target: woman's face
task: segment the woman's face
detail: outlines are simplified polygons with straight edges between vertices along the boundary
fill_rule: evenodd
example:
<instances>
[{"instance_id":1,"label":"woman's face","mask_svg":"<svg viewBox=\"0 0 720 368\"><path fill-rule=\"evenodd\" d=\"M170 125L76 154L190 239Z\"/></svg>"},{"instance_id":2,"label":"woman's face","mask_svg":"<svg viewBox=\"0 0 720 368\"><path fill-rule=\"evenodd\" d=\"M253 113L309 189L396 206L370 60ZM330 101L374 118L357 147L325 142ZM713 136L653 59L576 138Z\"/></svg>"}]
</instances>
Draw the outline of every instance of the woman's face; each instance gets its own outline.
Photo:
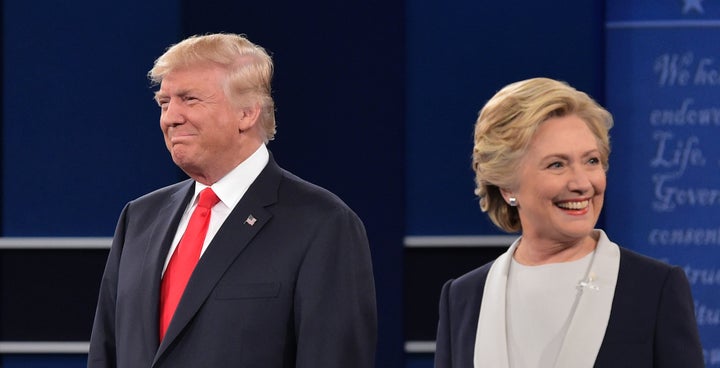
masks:
<instances>
[{"instance_id":1,"label":"woman's face","mask_svg":"<svg viewBox=\"0 0 720 368\"><path fill-rule=\"evenodd\" d=\"M502 191L506 199L511 196L517 197L519 214L523 230L523 237L556 242L571 243L589 236L594 228L602 208L606 182L606 178L597 141L585 122L575 115L570 115L550 119L542 123L532 139L527 153L521 161L516 188L510 191Z\"/></svg>"}]
</instances>

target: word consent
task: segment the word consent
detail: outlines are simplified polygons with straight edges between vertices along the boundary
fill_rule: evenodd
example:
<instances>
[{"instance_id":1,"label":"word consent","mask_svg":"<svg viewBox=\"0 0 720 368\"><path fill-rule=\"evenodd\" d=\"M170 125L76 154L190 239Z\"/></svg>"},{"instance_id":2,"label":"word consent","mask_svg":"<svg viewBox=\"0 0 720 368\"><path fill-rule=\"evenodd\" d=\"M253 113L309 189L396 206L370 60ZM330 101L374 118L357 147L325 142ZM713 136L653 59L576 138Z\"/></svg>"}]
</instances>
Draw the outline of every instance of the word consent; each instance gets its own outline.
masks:
<instances>
[{"instance_id":1,"label":"word consent","mask_svg":"<svg viewBox=\"0 0 720 368\"><path fill-rule=\"evenodd\" d=\"M670 246L720 246L720 228L681 228L679 229L652 229L649 233L648 238L649 244L653 245Z\"/></svg>"}]
</instances>

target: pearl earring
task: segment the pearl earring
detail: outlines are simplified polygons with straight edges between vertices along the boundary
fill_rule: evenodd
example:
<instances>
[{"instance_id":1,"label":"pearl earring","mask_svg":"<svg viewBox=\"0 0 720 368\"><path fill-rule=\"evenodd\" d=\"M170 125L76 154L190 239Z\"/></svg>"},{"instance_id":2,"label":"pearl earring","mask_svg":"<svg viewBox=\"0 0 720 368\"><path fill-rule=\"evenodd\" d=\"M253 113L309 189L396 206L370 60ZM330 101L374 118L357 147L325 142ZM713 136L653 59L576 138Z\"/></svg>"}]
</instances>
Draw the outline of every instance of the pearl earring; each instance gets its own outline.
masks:
<instances>
[{"instance_id":1,"label":"pearl earring","mask_svg":"<svg viewBox=\"0 0 720 368\"><path fill-rule=\"evenodd\" d=\"M510 206L515 207L518 205L517 198L513 197L509 197L511 198L508 198L508 203Z\"/></svg>"}]
</instances>

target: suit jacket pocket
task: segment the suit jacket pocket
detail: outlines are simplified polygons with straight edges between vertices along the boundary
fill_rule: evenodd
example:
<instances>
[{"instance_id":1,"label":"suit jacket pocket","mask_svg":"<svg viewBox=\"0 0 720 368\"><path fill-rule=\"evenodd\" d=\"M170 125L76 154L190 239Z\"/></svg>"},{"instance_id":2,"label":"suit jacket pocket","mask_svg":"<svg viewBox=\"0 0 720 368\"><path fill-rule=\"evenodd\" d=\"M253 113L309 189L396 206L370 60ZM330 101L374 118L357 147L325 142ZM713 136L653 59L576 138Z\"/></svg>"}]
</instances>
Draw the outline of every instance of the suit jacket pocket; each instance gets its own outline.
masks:
<instances>
[{"instance_id":1,"label":"suit jacket pocket","mask_svg":"<svg viewBox=\"0 0 720 368\"><path fill-rule=\"evenodd\" d=\"M281 286L280 282L269 282L267 283L248 283L225 285L219 285L216 294L216 299L225 300L248 299L258 299L277 298L280 292Z\"/></svg>"}]
</instances>

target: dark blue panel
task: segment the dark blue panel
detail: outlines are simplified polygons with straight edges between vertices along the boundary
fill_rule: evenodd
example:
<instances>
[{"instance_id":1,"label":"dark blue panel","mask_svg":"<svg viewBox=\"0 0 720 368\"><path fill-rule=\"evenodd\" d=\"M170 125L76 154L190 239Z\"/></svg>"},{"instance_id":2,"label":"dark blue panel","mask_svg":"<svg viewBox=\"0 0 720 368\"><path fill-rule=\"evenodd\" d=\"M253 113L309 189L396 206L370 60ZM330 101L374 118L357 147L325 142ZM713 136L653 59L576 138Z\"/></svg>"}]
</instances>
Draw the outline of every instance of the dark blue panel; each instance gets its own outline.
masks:
<instances>
[{"instance_id":1,"label":"dark blue panel","mask_svg":"<svg viewBox=\"0 0 720 368\"><path fill-rule=\"evenodd\" d=\"M411 354L406 359L405 368L434 368L434 354Z\"/></svg>"},{"instance_id":2,"label":"dark blue panel","mask_svg":"<svg viewBox=\"0 0 720 368\"><path fill-rule=\"evenodd\" d=\"M450 7L444 0L407 2L407 46L406 213L407 235L453 235L496 234L500 233L481 212L474 194L474 175L471 168L474 123L483 104L500 88L506 84L529 77L544 76L565 80L596 97L602 96L603 67L602 30L602 2L529 1L497 2L466 0L455 2Z\"/></svg>"},{"instance_id":3,"label":"dark blue panel","mask_svg":"<svg viewBox=\"0 0 720 368\"><path fill-rule=\"evenodd\" d=\"M607 1L607 19L609 22L640 21L663 21L672 20L677 21L710 20L717 19L720 14L720 7L713 3L702 0L665 0L661 1L655 0L634 0L632 1Z\"/></svg>"},{"instance_id":4,"label":"dark blue panel","mask_svg":"<svg viewBox=\"0 0 720 368\"><path fill-rule=\"evenodd\" d=\"M58 355L58 354L37 355L15 354L7 354L0 357L0 367L7 368L85 368L87 365L87 356L79 354Z\"/></svg>"},{"instance_id":5,"label":"dark blue panel","mask_svg":"<svg viewBox=\"0 0 720 368\"><path fill-rule=\"evenodd\" d=\"M403 17L404 1L371 0L346 2L330 0L303 2L289 0L244 2L221 0L187 1L183 2L184 33L190 34L220 31L243 33L272 53L276 68L273 91L277 109L278 135L269 146L279 164L300 176L333 191L351 206L365 222L371 247L377 296L379 327L377 357L377 367L401 367L403 362L402 309L402 238L404 234L403 192L405 60Z\"/></svg>"},{"instance_id":6,"label":"dark blue panel","mask_svg":"<svg viewBox=\"0 0 720 368\"><path fill-rule=\"evenodd\" d=\"M108 251L104 249L60 249L52 250L2 249L0 253L0 324L0 341L89 341L98 290Z\"/></svg>"},{"instance_id":7,"label":"dark blue panel","mask_svg":"<svg viewBox=\"0 0 720 368\"><path fill-rule=\"evenodd\" d=\"M3 190L2 197L2 236L111 236L119 212L126 201L152 189L176 181L179 175L164 147L158 121L158 113L146 75L154 60L176 37L178 30L178 8L174 1L153 1L131 0L121 3L83 0L66 2L46 2L41 6L34 2L4 1L4 81L2 163Z\"/></svg>"}]
</instances>

